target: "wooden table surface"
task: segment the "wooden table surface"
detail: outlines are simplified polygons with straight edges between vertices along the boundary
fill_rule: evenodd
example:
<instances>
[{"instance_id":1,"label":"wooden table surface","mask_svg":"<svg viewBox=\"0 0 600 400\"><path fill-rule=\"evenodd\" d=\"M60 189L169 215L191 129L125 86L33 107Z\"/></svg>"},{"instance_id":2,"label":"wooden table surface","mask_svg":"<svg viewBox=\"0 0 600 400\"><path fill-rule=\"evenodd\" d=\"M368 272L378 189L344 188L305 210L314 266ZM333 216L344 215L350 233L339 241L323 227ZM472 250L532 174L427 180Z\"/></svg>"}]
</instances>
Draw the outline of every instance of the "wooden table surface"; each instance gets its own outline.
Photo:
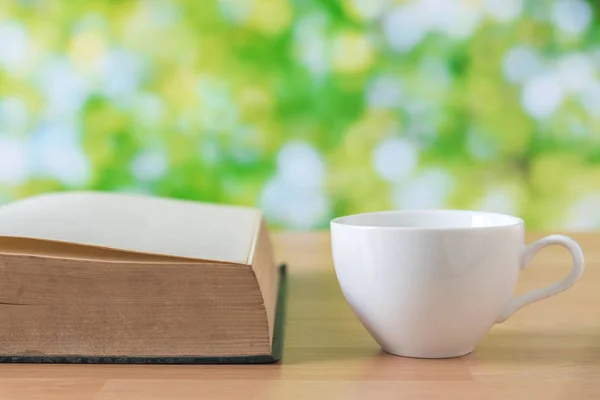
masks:
<instances>
[{"instance_id":1,"label":"wooden table surface","mask_svg":"<svg viewBox=\"0 0 600 400\"><path fill-rule=\"evenodd\" d=\"M524 308L504 324L496 326L470 355L458 359L426 360L402 358L383 353L360 324L345 301L337 284L331 260L328 234L275 234L276 257L289 263L289 290L285 345L283 363L273 365L197 366L55 365L0 365L0 399L93 400L118 399L134 400L209 399L427 399L600 399L600 234L571 235L583 246L587 263L583 278L567 292ZM570 267L570 259L565 249L553 246L542 251L529 269L523 271L517 289L519 293L551 283L566 274ZM529 241L542 235L528 234Z\"/></svg>"}]
</instances>

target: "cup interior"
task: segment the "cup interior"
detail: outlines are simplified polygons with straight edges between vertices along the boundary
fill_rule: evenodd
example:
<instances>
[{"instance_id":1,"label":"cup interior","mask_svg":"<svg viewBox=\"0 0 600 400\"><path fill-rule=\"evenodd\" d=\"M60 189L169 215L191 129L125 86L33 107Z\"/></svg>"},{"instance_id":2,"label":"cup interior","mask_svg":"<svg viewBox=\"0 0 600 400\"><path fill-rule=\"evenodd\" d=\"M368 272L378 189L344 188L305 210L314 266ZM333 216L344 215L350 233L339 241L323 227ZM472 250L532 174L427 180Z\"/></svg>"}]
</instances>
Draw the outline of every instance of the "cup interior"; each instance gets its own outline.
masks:
<instances>
[{"instance_id":1,"label":"cup interior","mask_svg":"<svg viewBox=\"0 0 600 400\"><path fill-rule=\"evenodd\" d=\"M508 226L524 223L521 219L508 215L484 212L456 210L426 210L422 211L389 211L358 214L346 216L334 219L331 223L342 225L361 227L384 228L398 228L445 229L478 228Z\"/></svg>"}]
</instances>

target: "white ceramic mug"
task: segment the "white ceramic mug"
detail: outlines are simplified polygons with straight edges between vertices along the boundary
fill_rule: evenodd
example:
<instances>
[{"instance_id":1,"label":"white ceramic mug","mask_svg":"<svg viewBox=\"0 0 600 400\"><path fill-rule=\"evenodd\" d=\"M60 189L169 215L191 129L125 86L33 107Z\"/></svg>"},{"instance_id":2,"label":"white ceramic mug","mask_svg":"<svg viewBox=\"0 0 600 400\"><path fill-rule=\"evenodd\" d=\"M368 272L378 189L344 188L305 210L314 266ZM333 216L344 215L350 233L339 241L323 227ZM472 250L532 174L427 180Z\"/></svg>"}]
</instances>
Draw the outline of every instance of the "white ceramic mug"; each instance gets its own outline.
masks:
<instances>
[{"instance_id":1,"label":"white ceramic mug","mask_svg":"<svg viewBox=\"0 0 600 400\"><path fill-rule=\"evenodd\" d=\"M527 246L524 243L524 222L514 216L471 211L436 210L432 211L395 211L360 214L337 218L331 222L332 248L336 273L345 297L362 323L384 350L395 355L425 358L441 358L461 356L472 352L478 341L497 323L502 322L523 306L566 290L578 280L584 270L584 258L580 246L569 237L558 235L548 236ZM544 247L553 244L564 246L570 251L573 259L572 271L563 280L553 285L510 299L515 289L520 270L526 268L535 253Z\"/></svg>"}]
</instances>

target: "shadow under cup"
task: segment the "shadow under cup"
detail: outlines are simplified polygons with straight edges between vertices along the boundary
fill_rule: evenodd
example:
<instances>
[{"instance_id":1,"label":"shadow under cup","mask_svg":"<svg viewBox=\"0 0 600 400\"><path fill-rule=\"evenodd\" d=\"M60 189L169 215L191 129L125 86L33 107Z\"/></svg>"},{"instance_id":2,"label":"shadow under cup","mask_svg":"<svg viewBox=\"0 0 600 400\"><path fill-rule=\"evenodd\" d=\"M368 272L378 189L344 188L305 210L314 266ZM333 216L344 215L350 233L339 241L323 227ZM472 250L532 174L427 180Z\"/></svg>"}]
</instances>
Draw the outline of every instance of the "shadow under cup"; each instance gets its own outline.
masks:
<instances>
[{"instance_id":1,"label":"shadow under cup","mask_svg":"<svg viewBox=\"0 0 600 400\"><path fill-rule=\"evenodd\" d=\"M345 297L360 320L385 351L393 354L412 357L433 358L455 357L470 353L478 342L498 320L513 294L521 267L520 261L524 248L524 222L513 216L482 212L439 210L435 211L396 211L360 214L334 219L331 224L333 258L338 279Z\"/></svg>"}]
</instances>

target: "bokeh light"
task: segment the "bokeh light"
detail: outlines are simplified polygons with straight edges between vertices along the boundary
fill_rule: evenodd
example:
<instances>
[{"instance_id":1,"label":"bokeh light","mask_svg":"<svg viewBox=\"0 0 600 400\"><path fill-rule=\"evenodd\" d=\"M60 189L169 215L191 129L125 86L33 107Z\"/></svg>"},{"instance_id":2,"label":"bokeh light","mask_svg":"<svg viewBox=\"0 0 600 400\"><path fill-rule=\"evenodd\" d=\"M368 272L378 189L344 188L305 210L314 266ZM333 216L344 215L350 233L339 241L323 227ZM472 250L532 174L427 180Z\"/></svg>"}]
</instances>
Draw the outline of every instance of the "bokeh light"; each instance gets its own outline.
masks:
<instances>
[{"instance_id":1,"label":"bokeh light","mask_svg":"<svg viewBox=\"0 0 600 400\"><path fill-rule=\"evenodd\" d=\"M145 0L72 2L57 0L0 2L0 203L53 190L87 189L138 193L261 207L273 227L300 229L326 228L333 216L384 209L429 208L480 209L518 214L531 228L600 229L600 32L598 3L582 0L346 0L335 2L276 0Z\"/></svg>"}]
</instances>

